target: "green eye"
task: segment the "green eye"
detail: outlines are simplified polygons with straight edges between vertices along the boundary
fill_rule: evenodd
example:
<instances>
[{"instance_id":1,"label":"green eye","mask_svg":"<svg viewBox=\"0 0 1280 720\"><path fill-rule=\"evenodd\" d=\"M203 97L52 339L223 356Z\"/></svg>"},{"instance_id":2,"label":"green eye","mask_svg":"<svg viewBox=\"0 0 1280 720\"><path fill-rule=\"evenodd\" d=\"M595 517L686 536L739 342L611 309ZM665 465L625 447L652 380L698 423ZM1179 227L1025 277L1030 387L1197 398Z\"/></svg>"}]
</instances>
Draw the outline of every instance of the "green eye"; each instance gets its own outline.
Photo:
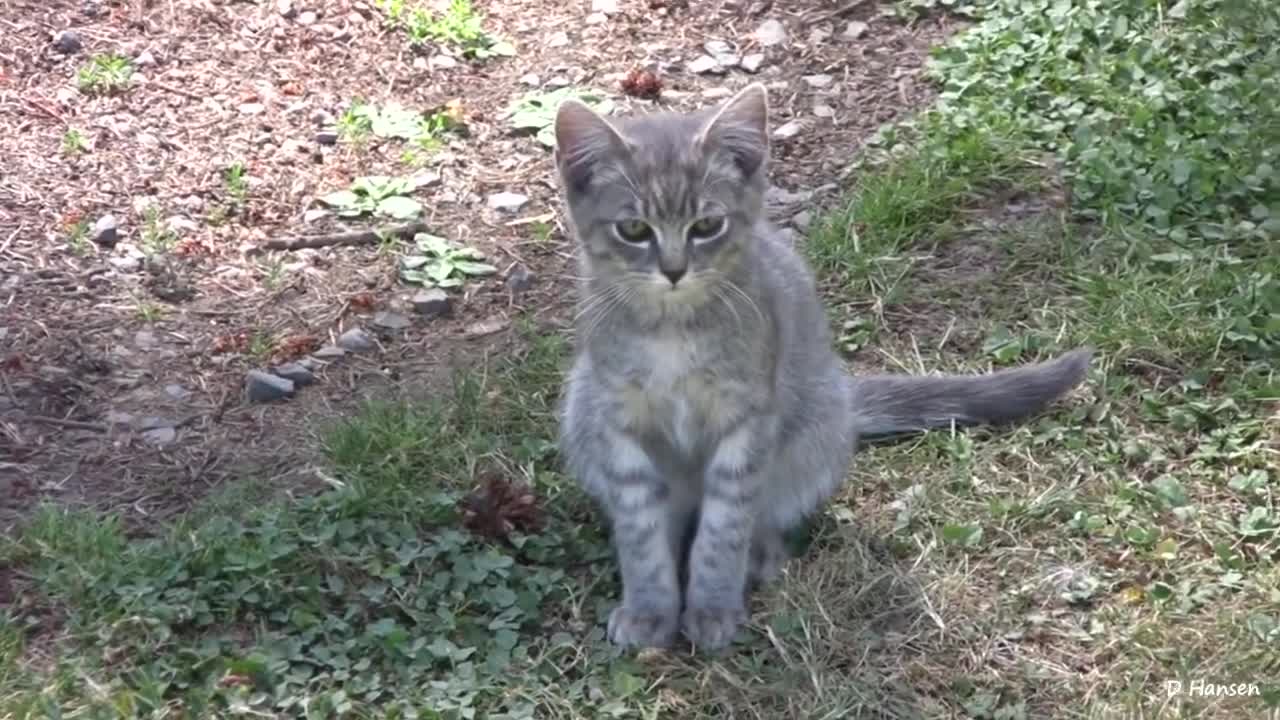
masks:
<instances>
[{"instance_id":1,"label":"green eye","mask_svg":"<svg viewBox=\"0 0 1280 720\"><path fill-rule=\"evenodd\" d=\"M697 220L689 227L688 234L691 240L704 240L713 238L721 234L726 225L726 218L722 216L704 218Z\"/></svg>"},{"instance_id":2,"label":"green eye","mask_svg":"<svg viewBox=\"0 0 1280 720\"><path fill-rule=\"evenodd\" d=\"M647 223L639 220L624 220L614 224L614 231L620 239L626 242L639 244L649 242L653 236L653 231Z\"/></svg>"}]
</instances>

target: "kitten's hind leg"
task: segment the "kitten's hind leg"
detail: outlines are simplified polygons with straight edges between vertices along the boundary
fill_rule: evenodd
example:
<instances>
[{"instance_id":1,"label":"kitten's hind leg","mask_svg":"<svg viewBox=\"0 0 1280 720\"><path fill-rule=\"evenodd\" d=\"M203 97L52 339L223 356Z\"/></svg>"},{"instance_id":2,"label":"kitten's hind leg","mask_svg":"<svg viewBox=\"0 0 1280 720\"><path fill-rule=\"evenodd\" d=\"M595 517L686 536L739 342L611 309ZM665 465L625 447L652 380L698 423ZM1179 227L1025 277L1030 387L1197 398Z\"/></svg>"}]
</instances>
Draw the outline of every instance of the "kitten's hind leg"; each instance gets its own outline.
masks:
<instances>
[{"instance_id":1,"label":"kitten's hind leg","mask_svg":"<svg viewBox=\"0 0 1280 720\"><path fill-rule=\"evenodd\" d=\"M761 524L756 528L752 541L748 574L748 593L755 591L778 576L790 555L786 545L784 532L769 525Z\"/></svg>"}]
</instances>

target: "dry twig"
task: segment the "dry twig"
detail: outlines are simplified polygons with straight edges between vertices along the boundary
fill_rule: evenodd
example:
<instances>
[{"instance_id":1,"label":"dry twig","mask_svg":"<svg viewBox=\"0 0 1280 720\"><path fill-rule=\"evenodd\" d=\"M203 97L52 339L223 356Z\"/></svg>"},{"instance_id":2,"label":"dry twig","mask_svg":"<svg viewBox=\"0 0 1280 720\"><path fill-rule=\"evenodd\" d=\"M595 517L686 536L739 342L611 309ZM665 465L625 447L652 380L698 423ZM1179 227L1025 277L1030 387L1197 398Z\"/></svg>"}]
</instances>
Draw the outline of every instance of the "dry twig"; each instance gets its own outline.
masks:
<instances>
[{"instance_id":1,"label":"dry twig","mask_svg":"<svg viewBox=\"0 0 1280 720\"><path fill-rule=\"evenodd\" d=\"M419 221L404 224L371 229L269 240L256 249L259 252L266 250L284 250L289 251L310 248L341 246L356 246L377 244L388 238L412 238L415 234L429 231L426 224Z\"/></svg>"}]
</instances>

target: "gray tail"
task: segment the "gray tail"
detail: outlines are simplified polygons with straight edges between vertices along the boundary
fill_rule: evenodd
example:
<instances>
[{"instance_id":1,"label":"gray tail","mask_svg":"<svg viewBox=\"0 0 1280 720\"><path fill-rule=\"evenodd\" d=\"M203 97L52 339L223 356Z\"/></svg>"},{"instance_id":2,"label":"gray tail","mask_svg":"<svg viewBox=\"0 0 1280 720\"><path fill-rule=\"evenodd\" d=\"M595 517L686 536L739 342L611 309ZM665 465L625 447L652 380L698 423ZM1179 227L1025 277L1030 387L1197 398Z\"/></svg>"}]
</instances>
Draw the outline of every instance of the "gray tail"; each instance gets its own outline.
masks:
<instances>
[{"instance_id":1,"label":"gray tail","mask_svg":"<svg viewBox=\"0 0 1280 720\"><path fill-rule=\"evenodd\" d=\"M1025 418L1035 414L1081 382L1085 375L1093 354L1091 349L1081 348L1050 361L983 375L959 376L874 375L854 377L851 382L857 432L861 435L875 436L919 431L952 425L1001 424Z\"/></svg>"}]
</instances>

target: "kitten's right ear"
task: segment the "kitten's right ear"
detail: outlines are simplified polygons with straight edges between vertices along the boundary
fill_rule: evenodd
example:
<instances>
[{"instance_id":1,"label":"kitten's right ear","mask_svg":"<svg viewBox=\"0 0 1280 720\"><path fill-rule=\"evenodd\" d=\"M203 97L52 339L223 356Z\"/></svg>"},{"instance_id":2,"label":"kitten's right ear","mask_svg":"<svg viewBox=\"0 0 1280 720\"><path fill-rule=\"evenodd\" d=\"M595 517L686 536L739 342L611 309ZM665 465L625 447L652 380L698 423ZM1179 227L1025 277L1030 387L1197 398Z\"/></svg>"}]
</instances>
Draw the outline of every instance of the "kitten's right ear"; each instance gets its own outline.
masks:
<instances>
[{"instance_id":1,"label":"kitten's right ear","mask_svg":"<svg viewBox=\"0 0 1280 720\"><path fill-rule=\"evenodd\" d=\"M553 155L562 179L567 186L577 191L585 190L600 163L626 148L626 141L607 121L584 103L575 99L567 99L559 105L554 125L556 144Z\"/></svg>"}]
</instances>

